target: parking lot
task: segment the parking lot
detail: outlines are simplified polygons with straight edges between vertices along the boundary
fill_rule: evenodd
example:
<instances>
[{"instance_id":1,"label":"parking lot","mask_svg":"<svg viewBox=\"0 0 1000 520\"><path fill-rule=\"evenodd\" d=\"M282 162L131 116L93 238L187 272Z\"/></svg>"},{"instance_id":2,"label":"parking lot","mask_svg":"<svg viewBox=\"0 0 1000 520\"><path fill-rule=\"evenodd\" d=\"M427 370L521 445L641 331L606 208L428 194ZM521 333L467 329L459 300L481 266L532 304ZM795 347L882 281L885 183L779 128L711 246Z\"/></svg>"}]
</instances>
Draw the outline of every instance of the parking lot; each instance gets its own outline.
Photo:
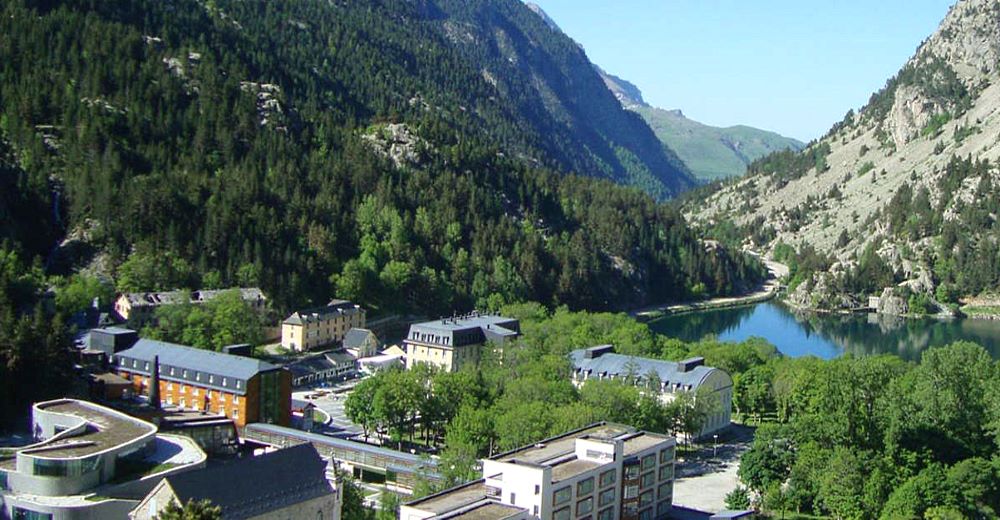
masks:
<instances>
[{"instance_id":1,"label":"parking lot","mask_svg":"<svg viewBox=\"0 0 1000 520\"><path fill-rule=\"evenodd\" d=\"M324 388L297 391L293 393L293 398L310 402L330 417L330 421L324 426L322 432L328 434L334 434L340 437L353 437L363 434L363 429L349 420L344 411L344 404L350 392L361 379L354 379Z\"/></svg>"}]
</instances>

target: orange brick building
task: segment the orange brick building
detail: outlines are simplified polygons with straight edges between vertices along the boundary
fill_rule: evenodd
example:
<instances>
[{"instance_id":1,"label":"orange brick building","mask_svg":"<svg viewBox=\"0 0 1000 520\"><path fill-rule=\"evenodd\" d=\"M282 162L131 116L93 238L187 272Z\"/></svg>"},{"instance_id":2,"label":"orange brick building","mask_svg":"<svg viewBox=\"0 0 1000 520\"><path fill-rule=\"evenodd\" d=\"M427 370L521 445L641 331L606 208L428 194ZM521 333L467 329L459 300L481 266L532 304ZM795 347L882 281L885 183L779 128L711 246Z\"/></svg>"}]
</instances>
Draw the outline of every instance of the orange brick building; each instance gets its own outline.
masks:
<instances>
[{"instance_id":1,"label":"orange brick building","mask_svg":"<svg viewBox=\"0 0 1000 520\"><path fill-rule=\"evenodd\" d=\"M203 410L232 418L238 427L257 422L290 425L292 376L288 370L258 359L231 355L147 339L140 339L130 348L115 354L112 361L114 369L118 374L132 382L136 394L149 395L149 386L156 357L159 363L159 390L161 405L189 410Z\"/></svg>"}]
</instances>

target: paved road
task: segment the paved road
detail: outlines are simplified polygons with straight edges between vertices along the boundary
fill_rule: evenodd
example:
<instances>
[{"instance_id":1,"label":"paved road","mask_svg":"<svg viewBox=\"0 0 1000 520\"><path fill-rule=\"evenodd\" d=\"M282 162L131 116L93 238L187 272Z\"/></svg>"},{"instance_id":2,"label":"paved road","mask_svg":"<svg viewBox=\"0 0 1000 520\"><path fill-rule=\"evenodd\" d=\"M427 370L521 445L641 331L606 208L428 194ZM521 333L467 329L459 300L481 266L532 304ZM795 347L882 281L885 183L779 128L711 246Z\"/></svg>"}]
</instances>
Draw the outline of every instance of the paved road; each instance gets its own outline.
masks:
<instances>
[{"instance_id":1,"label":"paved road","mask_svg":"<svg viewBox=\"0 0 1000 520\"><path fill-rule=\"evenodd\" d=\"M331 420L322 433L335 434L339 436L351 437L363 434L363 428L351 422L344 411L344 404L348 395L359 380L351 380L337 385L331 388L294 392L292 398L305 400L313 403L321 410L330 416ZM318 396L313 399L307 397L318 392L327 392L326 395ZM340 390L343 393L335 393Z\"/></svg>"},{"instance_id":2,"label":"paved road","mask_svg":"<svg viewBox=\"0 0 1000 520\"><path fill-rule=\"evenodd\" d=\"M695 510L715 513L725 509L725 496L739 485L738 471L739 459L752 443L754 430L746 427L734 425L725 438L720 439L714 450L712 440L702 444L698 453L687 456L683 462L679 461L676 466L677 478L675 482L673 503L677 506L684 506Z\"/></svg>"}]
</instances>

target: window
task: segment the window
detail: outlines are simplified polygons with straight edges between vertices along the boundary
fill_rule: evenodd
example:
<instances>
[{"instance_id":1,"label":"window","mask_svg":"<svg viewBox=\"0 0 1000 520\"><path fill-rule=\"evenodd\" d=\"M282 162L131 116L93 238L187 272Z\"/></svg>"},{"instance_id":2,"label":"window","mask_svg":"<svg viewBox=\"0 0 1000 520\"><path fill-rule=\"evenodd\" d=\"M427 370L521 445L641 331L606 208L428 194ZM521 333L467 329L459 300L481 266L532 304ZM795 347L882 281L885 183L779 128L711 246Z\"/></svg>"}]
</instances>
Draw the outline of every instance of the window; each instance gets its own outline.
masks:
<instances>
[{"instance_id":1,"label":"window","mask_svg":"<svg viewBox=\"0 0 1000 520\"><path fill-rule=\"evenodd\" d=\"M510 492L510 504L512 505L516 505L516 494L512 492L511 494Z\"/></svg>"},{"instance_id":2,"label":"window","mask_svg":"<svg viewBox=\"0 0 1000 520\"><path fill-rule=\"evenodd\" d=\"M188 379L188 372L185 368L182 373L182 377L186 379L187 377Z\"/></svg>"},{"instance_id":3,"label":"window","mask_svg":"<svg viewBox=\"0 0 1000 520\"><path fill-rule=\"evenodd\" d=\"M641 459L641 466L642 472L653 468L656 463L656 459L655 455L651 454L646 456Z\"/></svg>"},{"instance_id":4,"label":"window","mask_svg":"<svg viewBox=\"0 0 1000 520\"><path fill-rule=\"evenodd\" d=\"M625 473L625 480L633 480L638 478L639 472L640 467L637 465L626 466Z\"/></svg>"},{"instance_id":5,"label":"window","mask_svg":"<svg viewBox=\"0 0 1000 520\"><path fill-rule=\"evenodd\" d=\"M13 507L13 520L51 520L54 515L47 513L43 513L30 510L19 507Z\"/></svg>"},{"instance_id":6,"label":"window","mask_svg":"<svg viewBox=\"0 0 1000 520\"><path fill-rule=\"evenodd\" d=\"M652 508L641 511L639 514L639 520L653 520L653 510Z\"/></svg>"},{"instance_id":7,"label":"window","mask_svg":"<svg viewBox=\"0 0 1000 520\"><path fill-rule=\"evenodd\" d=\"M169 371L169 375L172 376L176 375L175 374L175 370L174 367L170 367Z\"/></svg>"},{"instance_id":8,"label":"window","mask_svg":"<svg viewBox=\"0 0 1000 520\"><path fill-rule=\"evenodd\" d=\"M214 375L209 375L209 384L214 384Z\"/></svg>"},{"instance_id":9,"label":"window","mask_svg":"<svg viewBox=\"0 0 1000 520\"><path fill-rule=\"evenodd\" d=\"M567 486L558 490L553 493L553 505L557 506L565 503L569 501L571 497L571 488Z\"/></svg>"},{"instance_id":10,"label":"window","mask_svg":"<svg viewBox=\"0 0 1000 520\"><path fill-rule=\"evenodd\" d=\"M598 515L597 520L614 520L614 508L606 508L608 509L601 510Z\"/></svg>"},{"instance_id":11,"label":"window","mask_svg":"<svg viewBox=\"0 0 1000 520\"><path fill-rule=\"evenodd\" d=\"M640 486L644 489L653 485L655 481L655 472L649 472L642 475L640 482Z\"/></svg>"},{"instance_id":12,"label":"window","mask_svg":"<svg viewBox=\"0 0 1000 520\"><path fill-rule=\"evenodd\" d=\"M672 509L672 503L669 499L668 501L663 501L658 503L657 508L657 513L660 517L669 514Z\"/></svg>"},{"instance_id":13,"label":"window","mask_svg":"<svg viewBox=\"0 0 1000 520\"><path fill-rule=\"evenodd\" d=\"M228 378L224 377L222 379L222 386L226 387L227 385L228 387Z\"/></svg>"},{"instance_id":14,"label":"window","mask_svg":"<svg viewBox=\"0 0 1000 520\"><path fill-rule=\"evenodd\" d=\"M536 484L534 487L534 493L535 495L539 495L540 493L540 486Z\"/></svg>"},{"instance_id":15,"label":"window","mask_svg":"<svg viewBox=\"0 0 1000 520\"><path fill-rule=\"evenodd\" d=\"M624 499L630 499L638 497L638 486L634 485L630 485L625 487L624 494Z\"/></svg>"},{"instance_id":16,"label":"window","mask_svg":"<svg viewBox=\"0 0 1000 520\"><path fill-rule=\"evenodd\" d=\"M593 491L594 485L594 481L593 477L591 477L581 481L577 483L577 496L590 495Z\"/></svg>"},{"instance_id":17,"label":"window","mask_svg":"<svg viewBox=\"0 0 1000 520\"><path fill-rule=\"evenodd\" d=\"M665 482L658 487L657 494L657 498L660 500L671 499L672 497L673 486L671 482Z\"/></svg>"},{"instance_id":18,"label":"window","mask_svg":"<svg viewBox=\"0 0 1000 520\"><path fill-rule=\"evenodd\" d=\"M589 513L593 510L593 497L589 497L585 499L577 502L576 507L576 515L578 516L583 515Z\"/></svg>"},{"instance_id":19,"label":"window","mask_svg":"<svg viewBox=\"0 0 1000 520\"><path fill-rule=\"evenodd\" d=\"M612 469L605 472L600 475L599 479L600 487L603 488L615 483L616 479L616 470Z\"/></svg>"},{"instance_id":20,"label":"window","mask_svg":"<svg viewBox=\"0 0 1000 520\"><path fill-rule=\"evenodd\" d=\"M242 387L242 381L238 380L236 382L236 388L239 389Z\"/></svg>"},{"instance_id":21,"label":"window","mask_svg":"<svg viewBox=\"0 0 1000 520\"><path fill-rule=\"evenodd\" d=\"M7 488L7 472L5 471L0 470L0 490L6 490Z\"/></svg>"},{"instance_id":22,"label":"window","mask_svg":"<svg viewBox=\"0 0 1000 520\"><path fill-rule=\"evenodd\" d=\"M534 516L538 516L539 514L539 507L538 505L534 505L533 508L533 514Z\"/></svg>"},{"instance_id":23,"label":"window","mask_svg":"<svg viewBox=\"0 0 1000 520\"><path fill-rule=\"evenodd\" d=\"M148 371L150 370L150 366L149 362L145 362L144 365L144 370Z\"/></svg>"},{"instance_id":24,"label":"window","mask_svg":"<svg viewBox=\"0 0 1000 520\"><path fill-rule=\"evenodd\" d=\"M670 447L664 449L660 451L659 456L659 461L661 464L669 462L673 460L674 456L674 448Z\"/></svg>"},{"instance_id":25,"label":"window","mask_svg":"<svg viewBox=\"0 0 1000 520\"><path fill-rule=\"evenodd\" d=\"M565 507L558 510L553 513L552 520L570 520L571 516L569 507Z\"/></svg>"},{"instance_id":26,"label":"window","mask_svg":"<svg viewBox=\"0 0 1000 520\"><path fill-rule=\"evenodd\" d=\"M653 502L653 491L651 490L642 493L639 498L639 503L640 507L645 507Z\"/></svg>"},{"instance_id":27,"label":"window","mask_svg":"<svg viewBox=\"0 0 1000 520\"><path fill-rule=\"evenodd\" d=\"M603 507L611 504L614 502L616 494L616 488L610 488L600 492L598 502L599 507Z\"/></svg>"},{"instance_id":28,"label":"window","mask_svg":"<svg viewBox=\"0 0 1000 520\"><path fill-rule=\"evenodd\" d=\"M659 480L663 481L664 480L668 480L673 478L674 473L673 469L674 469L673 465L664 465L660 467L659 472Z\"/></svg>"}]
</instances>

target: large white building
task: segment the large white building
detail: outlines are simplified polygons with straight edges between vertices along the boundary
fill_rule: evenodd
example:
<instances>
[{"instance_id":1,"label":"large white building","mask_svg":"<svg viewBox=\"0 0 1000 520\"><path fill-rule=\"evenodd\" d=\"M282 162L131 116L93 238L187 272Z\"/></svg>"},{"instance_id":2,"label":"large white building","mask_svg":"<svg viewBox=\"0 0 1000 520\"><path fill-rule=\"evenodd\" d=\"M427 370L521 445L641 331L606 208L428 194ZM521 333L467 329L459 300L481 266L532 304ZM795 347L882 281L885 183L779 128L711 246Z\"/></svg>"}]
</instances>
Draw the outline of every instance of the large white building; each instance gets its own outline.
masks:
<instances>
[{"instance_id":1,"label":"large white building","mask_svg":"<svg viewBox=\"0 0 1000 520\"><path fill-rule=\"evenodd\" d=\"M203 467L207 457L193 440L182 436L158 434L157 426L109 408L85 401L70 399L59 399L35 404L32 409L32 431L38 442L29 446L0 450L0 517L18 520L80 520L125 518L138 502L134 497L141 497L165 478Z\"/></svg>"},{"instance_id":2,"label":"large white building","mask_svg":"<svg viewBox=\"0 0 1000 520\"><path fill-rule=\"evenodd\" d=\"M457 520L462 519L491 520L656 520L668 518L672 509L675 440L671 437L639 431L627 426L600 423L484 460L482 479L405 504L400 511L400 520Z\"/></svg>"},{"instance_id":3,"label":"large white building","mask_svg":"<svg viewBox=\"0 0 1000 520\"><path fill-rule=\"evenodd\" d=\"M520 336L519 320L474 312L469 314L411 325L404 343L407 369L421 363L430 365L447 372L457 372L462 366L478 363L484 346L488 343L499 345Z\"/></svg>"},{"instance_id":4,"label":"large white building","mask_svg":"<svg viewBox=\"0 0 1000 520\"><path fill-rule=\"evenodd\" d=\"M659 385L654 389L665 403L671 401L680 393L707 389L718 402L715 412L708 416L702 429L693 437L701 438L714 434L728 427L731 421L733 382L729 374L722 369L704 366L704 358L698 357L676 362L628 356L615 353L613 345L604 345L570 352L573 368L572 379L575 386L581 386L589 380L616 379L647 389L653 384Z\"/></svg>"}]
</instances>

